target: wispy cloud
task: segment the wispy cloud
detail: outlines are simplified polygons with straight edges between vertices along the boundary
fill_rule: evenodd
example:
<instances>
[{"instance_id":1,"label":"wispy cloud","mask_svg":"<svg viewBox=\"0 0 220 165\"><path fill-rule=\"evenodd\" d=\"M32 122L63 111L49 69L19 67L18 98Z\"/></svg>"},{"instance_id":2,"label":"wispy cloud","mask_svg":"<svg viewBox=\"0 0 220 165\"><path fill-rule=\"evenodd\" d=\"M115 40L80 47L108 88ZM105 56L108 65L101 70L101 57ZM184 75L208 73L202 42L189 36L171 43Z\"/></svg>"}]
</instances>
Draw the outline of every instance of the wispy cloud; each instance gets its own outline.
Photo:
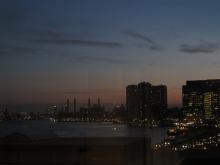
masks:
<instances>
[{"instance_id":1,"label":"wispy cloud","mask_svg":"<svg viewBox=\"0 0 220 165\"><path fill-rule=\"evenodd\" d=\"M57 30L56 29L40 30L34 29L36 30L31 30L30 32L33 37L40 39L44 38L45 39L64 39L68 38L69 40L70 38L85 39L87 37L95 37L97 36L96 32L89 31L85 31L71 32L69 30L69 32Z\"/></svg>"},{"instance_id":2,"label":"wispy cloud","mask_svg":"<svg viewBox=\"0 0 220 165\"><path fill-rule=\"evenodd\" d=\"M64 34L64 32L52 29L46 30L41 30L35 29L33 30L32 30L28 33L35 39L48 39L48 38L52 39L56 39L65 38L71 36L70 34L65 32Z\"/></svg>"},{"instance_id":3,"label":"wispy cloud","mask_svg":"<svg viewBox=\"0 0 220 165\"><path fill-rule=\"evenodd\" d=\"M45 32L34 32L38 34L39 34L40 37L37 37L33 40L36 42L44 44L48 44L65 45L75 45L80 46L95 47L114 48L121 47L125 45L122 43L117 42L113 41L104 41L92 39L85 39L85 36L75 35L68 34L56 31L47 31Z\"/></svg>"},{"instance_id":4,"label":"wispy cloud","mask_svg":"<svg viewBox=\"0 0 220 165\"><path fill-rule=\"evenodd\" d=\"M204 42L206 43L202 43L195 45L197 44L184 44L180 45L179 51L187 53L212 53L217 51L218 49L219 51L219 45L218 43L214 43Z\"/></svg>"},{"instance_id":5,"label":"wispy cloud","mask_svg":"<svg viewBox=\"0 0 220 165\"><path fill-rule=\"evenodd\" d=\"M88 63L101 62L115 64L126 64L132 62L132 61L127 60L123 59L113 58L107 57L87 56L79 56L75 57L71 56L70 58L69 56L69 60L73 63Z\"/></svg>"},{"instance_id":6,"label":"wispy cloud","mask_svg":"<svg viewBox=\"0 0 220 165\"><path fill-rule=\"evenodd\" d=\"M136 32L130 31L125 31L124 33L135 38L137 38L145 41L149 43L150 44L155 44L155 43L152 39L148 37L143 35Z\"/></svg>"},{"instance_id":7,"label":"wispy cloud","mask_svg":"<svg viewBox=\"0 0 220 165\"><path fill-rule=\"evenodd\" d=\"M151 50L160 50L161 48L158 43L157 43L152 39L149 37L139 33L132 31L124 31L123 33L131 37L144 41L144 43L142 44L136 44L136 46L141 47L146 47Z\"/></svg>"},{"instance_id":8,"label":"wispy cloud","mask_svg":"<svg viewBox=\"0 0 220 165\"><path fill-rule=\"evenodd\" d=\"M37 53L37 50L34 49L29 47L17 46L0 46L0 56L10 56L25 55L32 55Z\"/></svg>"},{"instance_id":9,"label":"wispy cloud","mask_svg":"<svg viewBox=\"0 0 220 165\"><path fill-rule=\"evenodd\" d=\"M59 38L61 39L55 38L57 39L53 38L54 39L50 38L52 39L40 39L36 40L37 42L42 43L52 44L61 45L73 45L86 46L90 46L95 47L93 46L100 47L104 47L111 48L122 47L123 45L122 43L116 42L103 41L91 40L74 39L68 38Z\"/></svg>"}]
</instances>

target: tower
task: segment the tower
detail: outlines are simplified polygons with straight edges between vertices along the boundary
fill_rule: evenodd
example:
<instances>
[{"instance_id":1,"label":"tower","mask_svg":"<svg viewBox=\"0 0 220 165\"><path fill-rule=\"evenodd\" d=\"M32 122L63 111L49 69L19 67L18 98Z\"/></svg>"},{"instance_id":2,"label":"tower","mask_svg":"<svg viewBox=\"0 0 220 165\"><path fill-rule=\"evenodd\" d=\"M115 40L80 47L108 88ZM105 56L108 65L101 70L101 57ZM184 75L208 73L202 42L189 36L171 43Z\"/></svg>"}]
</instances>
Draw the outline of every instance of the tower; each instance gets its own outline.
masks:
<instances>
[{"instance_id":1,"label":"tower","mask_svg":"<svg viewBox=\"0 0 220 165\"><path fill-rule=\"evenodd\" d=\"M92 108L91 107L91 101L89 97L88 99L88 109Z\"/></svg>"},{"instance_id":2,"label":"tower","mask_svg":"<svg viewBox=\"0 0 220 165\"><path fill-rule=\"evenodd\" d=\"M74 98L74 116L76 113L76 98Z\"/></svg>"},{"instance_id":3,"label":"tower","mask_svg":"<svg viewBox=\"0 0 220 165\"><path fill-rule=\"evenodd\" d=\"M100 98L98 98L97 103L98 103L98 107L101 107Z\"/></svg>"},{"instance_id":4,"label":"tower","mask_svg":"<svg viewBox=\"0 0 220 165\"><path fill-rule=\"evenodd\" d=\"M69 113L70 106L69 103L69 99L67 99L66 106L66 112Z\"/></svg>"},{"instance_id":5,"label":"tower","mask_svg":"<svg viewBox=\"0 0 220 165\"><path fill-rule=\"evenodd\" d=\"M130 121L137 120L159 120L163 118L163 114L165 114L165 110L167 109L167 87L164 85L155 86L147 82L142 82L137 85L128 85L126 88L126 100L128 113L128 117Z\"/></svg>"}]
</instances>

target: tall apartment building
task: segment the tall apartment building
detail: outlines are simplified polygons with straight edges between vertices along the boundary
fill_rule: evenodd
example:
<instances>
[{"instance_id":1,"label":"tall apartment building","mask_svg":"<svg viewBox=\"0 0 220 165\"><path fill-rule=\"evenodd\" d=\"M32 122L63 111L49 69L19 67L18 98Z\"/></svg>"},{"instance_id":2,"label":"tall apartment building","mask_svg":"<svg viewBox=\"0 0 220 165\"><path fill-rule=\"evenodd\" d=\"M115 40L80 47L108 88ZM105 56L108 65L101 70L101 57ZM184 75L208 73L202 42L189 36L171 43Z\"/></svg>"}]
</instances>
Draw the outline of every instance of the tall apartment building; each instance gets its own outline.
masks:
<instances>
[{"instance_id":1,"label":"tall apartment building","mask_svg":"<svg viewBox=\"0 0 220 165\"><path fill-rule=\"evenodd\" d=\"M204 119L212 119L217 118L219 117L220 107L220 79L216 79L212 80L201 80L187 81L185 86L184 84L182 88L183 108L185 113L189 113L194 114Z\"/></svg>"},{"instance_id":2,"label":"tall apartment building","mask_svg":"<svg viewBox=\"0 0 220 165\"><path fill-rule=\"evenodd\" d=\"M138 120L142 120L147 119L151 120L153 119L158 120L162 118L164 113L167 108L167 87L164 85L154 86L151 84L147 82L142 82L137 85L128 85L126 88L126 97L128 114L130 121L137 119Z\"/></svg>"}]
</instances>

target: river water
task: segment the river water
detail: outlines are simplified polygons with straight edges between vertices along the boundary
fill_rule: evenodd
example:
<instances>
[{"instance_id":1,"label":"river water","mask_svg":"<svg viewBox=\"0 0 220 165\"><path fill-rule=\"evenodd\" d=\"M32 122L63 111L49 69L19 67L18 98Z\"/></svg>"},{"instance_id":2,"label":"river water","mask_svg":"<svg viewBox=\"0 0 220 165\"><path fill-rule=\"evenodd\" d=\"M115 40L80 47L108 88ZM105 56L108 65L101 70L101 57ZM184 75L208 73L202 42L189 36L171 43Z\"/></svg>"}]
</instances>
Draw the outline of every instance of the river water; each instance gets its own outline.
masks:
<instances>
[{"instance_id":1,"label":"river water","mask_svg":"<svg viewBox=\"0 0 220 165\"><path fill-rule=\"evenodd\" d=\"M166 136L167 128L145 128L131 127L124 124L101 123L86 123L78 122L80 123L68 122L60 122L38 121L7 121L0 123L0 137L3 137L13 133L21 133L26 135L34 139L45 139L59 137L151 137L151 141L153 144L162 141Z\"/></svg>"}]
</instances>

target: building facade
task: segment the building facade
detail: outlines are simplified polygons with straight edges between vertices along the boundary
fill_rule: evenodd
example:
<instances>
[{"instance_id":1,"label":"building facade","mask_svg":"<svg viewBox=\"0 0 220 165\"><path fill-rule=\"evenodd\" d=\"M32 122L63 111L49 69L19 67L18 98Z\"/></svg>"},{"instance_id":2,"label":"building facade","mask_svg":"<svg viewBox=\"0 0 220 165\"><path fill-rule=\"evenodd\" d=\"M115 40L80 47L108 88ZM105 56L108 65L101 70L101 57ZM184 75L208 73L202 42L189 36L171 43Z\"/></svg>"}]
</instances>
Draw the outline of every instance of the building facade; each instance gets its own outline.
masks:
<instances>
[{"instance_id":1,"label":"building facade","mask_svg":"<svg viewBox=\"0 0 220 165\"><path fill-rule=\"evenodd\" d=\"M203 80L187 81L185 85L182 88L183 108L185 113L188 113L193 114L201 118L206 119L214 119L219 117L220 111L220 79L216 79L214 80Z\"/></svg>"},{"instance_id":2,"label":"building facade","mask_svg":"<svg viewBox=\"0 0 220 165\"><path fill-rule=\"evenodd\" d=\"M153 86L152 84L146 82L142 82L137 85L128 85L126 89L126 100L127 104L128 116L130 121L137 120L146 120L144 119L153 120L158 120L162 118L165 111L166 111L167 107L167 87L164 85L157 86Z\"/></svg>"}]
</instances>

